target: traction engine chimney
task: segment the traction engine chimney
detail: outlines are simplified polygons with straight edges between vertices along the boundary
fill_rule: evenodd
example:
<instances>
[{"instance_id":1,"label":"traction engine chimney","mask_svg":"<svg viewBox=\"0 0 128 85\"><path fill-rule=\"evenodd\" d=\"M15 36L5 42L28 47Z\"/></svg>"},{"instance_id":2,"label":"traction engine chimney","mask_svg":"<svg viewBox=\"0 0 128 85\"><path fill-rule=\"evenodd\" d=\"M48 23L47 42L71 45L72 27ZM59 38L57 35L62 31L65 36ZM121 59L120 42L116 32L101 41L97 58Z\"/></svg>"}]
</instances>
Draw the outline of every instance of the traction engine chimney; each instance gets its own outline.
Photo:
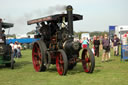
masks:
<instances>
[{"instance_id":1,"label":"traction engine chimney","mask_svg":"<svg viewBox=\"0 0 128 85\"><path fill-rule=\"evenodd\" d=\"M73 9L71 5L68 5L66 9L67 10L68 20L68 28L70 36L72 37L73 33L73 17L72 13Z\"/></svg>"}]
</instances>

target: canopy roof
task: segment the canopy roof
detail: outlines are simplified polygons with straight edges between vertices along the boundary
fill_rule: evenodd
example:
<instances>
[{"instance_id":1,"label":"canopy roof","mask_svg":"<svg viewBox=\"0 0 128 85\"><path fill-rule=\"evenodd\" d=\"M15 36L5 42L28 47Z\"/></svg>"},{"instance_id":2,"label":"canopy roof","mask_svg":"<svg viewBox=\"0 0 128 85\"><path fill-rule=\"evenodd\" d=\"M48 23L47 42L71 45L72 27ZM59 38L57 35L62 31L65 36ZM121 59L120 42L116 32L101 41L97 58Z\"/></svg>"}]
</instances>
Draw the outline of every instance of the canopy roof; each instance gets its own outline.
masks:
<instances>
[{"instance_id":1,"label":"canopy roof","mask_svg":"<svg viewBox=\"0 0 128 85\"><path fill-rule=\"evenodd\" d=\"M29 25L41 22L48 21L48 22L55 21L59 23L62 23L62 18L65 17L65 22L69 21L68 20L68 15L66 14L55 14L57 15L53 15L41 18L31 20L26 23ZM73 14L73 21L82 20L83 18L83 16L78 14Z\"/></svg>"},{"instance_id":2,"label":"canopy roof","mask_svg":"<svg viewBox=\"0 0 128 85\"><path fill-rule=\"evenodd\" d=\"M8 28L13 27L13 24L11 23L0 22L2 23L2 28L6 28L4 29Z\"/></svg>"}]
</instances>

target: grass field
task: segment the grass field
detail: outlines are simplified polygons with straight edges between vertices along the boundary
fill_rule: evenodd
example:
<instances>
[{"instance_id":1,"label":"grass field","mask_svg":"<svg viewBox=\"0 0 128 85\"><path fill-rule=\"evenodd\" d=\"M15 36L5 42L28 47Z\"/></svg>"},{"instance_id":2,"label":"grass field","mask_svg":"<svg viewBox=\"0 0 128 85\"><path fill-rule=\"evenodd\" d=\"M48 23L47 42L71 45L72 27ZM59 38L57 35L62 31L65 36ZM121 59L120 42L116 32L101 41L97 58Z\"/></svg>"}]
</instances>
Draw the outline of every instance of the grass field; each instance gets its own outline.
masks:
<instances>
[{"instance_id":1,"label":"grass field","mask_svg":"<svg viewBox=\"0 0 128 85\"><path fill-rule=\"evenodd\" d=\"M69 71L68 72L66 76L61 76L57 73L55 65L52 65L49 70L48 70L45 72L35 72L34 67L33 69L31 54L31 50L23 50L22 53L22 58L18 59L14 59L16 60L15 67L15 68L16 69L12 70L9 68L5 67L1 65L0 68L0 85L128 85L128 61L120 61L120 57L115 56L111 56L111 58L109 62L106 62L102 63L101 60L101 55L98 59L96 56L95 60L96 64L95 69L93 74L88 74L84 72L82 67L81 63L78 63L76 67L73 70Z\"/></svg>"}]
</instances>

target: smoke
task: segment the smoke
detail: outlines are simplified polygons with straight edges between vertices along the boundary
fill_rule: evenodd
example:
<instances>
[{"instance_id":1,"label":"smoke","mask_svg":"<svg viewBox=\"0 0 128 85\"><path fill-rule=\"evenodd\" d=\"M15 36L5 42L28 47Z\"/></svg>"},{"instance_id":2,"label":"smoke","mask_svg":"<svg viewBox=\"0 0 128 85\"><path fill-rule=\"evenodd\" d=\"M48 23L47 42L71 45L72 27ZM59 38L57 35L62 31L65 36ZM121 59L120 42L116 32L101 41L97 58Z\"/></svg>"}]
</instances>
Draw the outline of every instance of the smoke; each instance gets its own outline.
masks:
<instances>
[{"instance_id":1,"label":"smoke","mask_svg":"<svg viewBox=\"0 0 128 85\"><path fill-rule=\"evenodd\" d=\"M49 7L46 13L48 14L52 14L56 12L64 12L66 8L66 5L61 6L63 5L55 5L57 6L53 6Z\"/></svg>"},{"instance_id":2,"label":"smoke","mask_svg":"<svg viewBox=\"0 0 128 85\"><path fill-rule=\"evenodd\" d=\"M10 23L14 23L14 27L10 30L10 34L24 34L31 31L35 29L35 25L29 25L28 27L27 22L29 20L30 20L38 18L47 16L55 14L58 12L60 13L65 12L66 6L64 5L58 5L54 6L50 6L49 8L43 9L38 9L28 13L24 13L24 15L22 16L15 17L8 15L9 16L5 17L6 21Z\"/></svg>"},{"instance_id":3,"label":"smoke","mask_svg":"<svg viewBox=\"0 0 128 85\"><path fill-rule=\"evenodd\" d=\"M4 22L13 23L14 25L14 27L10 28L9 34L25 34L30 31L35 29L34 28L33 26L28 26L27 24L27 20L29 20L33 18L33 14L29 13L27 13L22 16L15 17L13 16L8 16L6 17ZM5 32L8 33L8 31ZM8 29L7 28L7 30L8 30Z\"/></svg>"}]
</instances>

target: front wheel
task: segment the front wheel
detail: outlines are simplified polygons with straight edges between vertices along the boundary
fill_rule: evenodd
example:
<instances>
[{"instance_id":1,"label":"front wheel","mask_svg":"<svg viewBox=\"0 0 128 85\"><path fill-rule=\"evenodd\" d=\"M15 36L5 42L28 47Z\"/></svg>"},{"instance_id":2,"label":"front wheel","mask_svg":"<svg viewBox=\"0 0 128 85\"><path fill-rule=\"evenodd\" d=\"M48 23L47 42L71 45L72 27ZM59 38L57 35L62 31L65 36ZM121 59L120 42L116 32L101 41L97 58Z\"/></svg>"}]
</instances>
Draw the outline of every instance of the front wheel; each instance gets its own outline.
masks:
<instances>
[{"instance_id":1,"label":"front wheel","mask_svg":"<svg viewBox=\"0 0 128 85\"><path fill-rule=\"evenodd\" d=\"M85 48L87 49L83 49L82 54L82 65L85 72L89 73L93 73L95 66L95 59L93 54L90 48Z\"/></svg>"},{"instance_id":2,"label":"front wheel","mask_svg":"<svg viewBox=\"0 0 128 85\"><path fill-rule=\"evenodd\" d=\"M60 75L66 75L68 68L68 63L67 56L64 50L61 49L59 50L58 51L56 59L56 67L59 74Z\"/></svg>"}]
</instances>

